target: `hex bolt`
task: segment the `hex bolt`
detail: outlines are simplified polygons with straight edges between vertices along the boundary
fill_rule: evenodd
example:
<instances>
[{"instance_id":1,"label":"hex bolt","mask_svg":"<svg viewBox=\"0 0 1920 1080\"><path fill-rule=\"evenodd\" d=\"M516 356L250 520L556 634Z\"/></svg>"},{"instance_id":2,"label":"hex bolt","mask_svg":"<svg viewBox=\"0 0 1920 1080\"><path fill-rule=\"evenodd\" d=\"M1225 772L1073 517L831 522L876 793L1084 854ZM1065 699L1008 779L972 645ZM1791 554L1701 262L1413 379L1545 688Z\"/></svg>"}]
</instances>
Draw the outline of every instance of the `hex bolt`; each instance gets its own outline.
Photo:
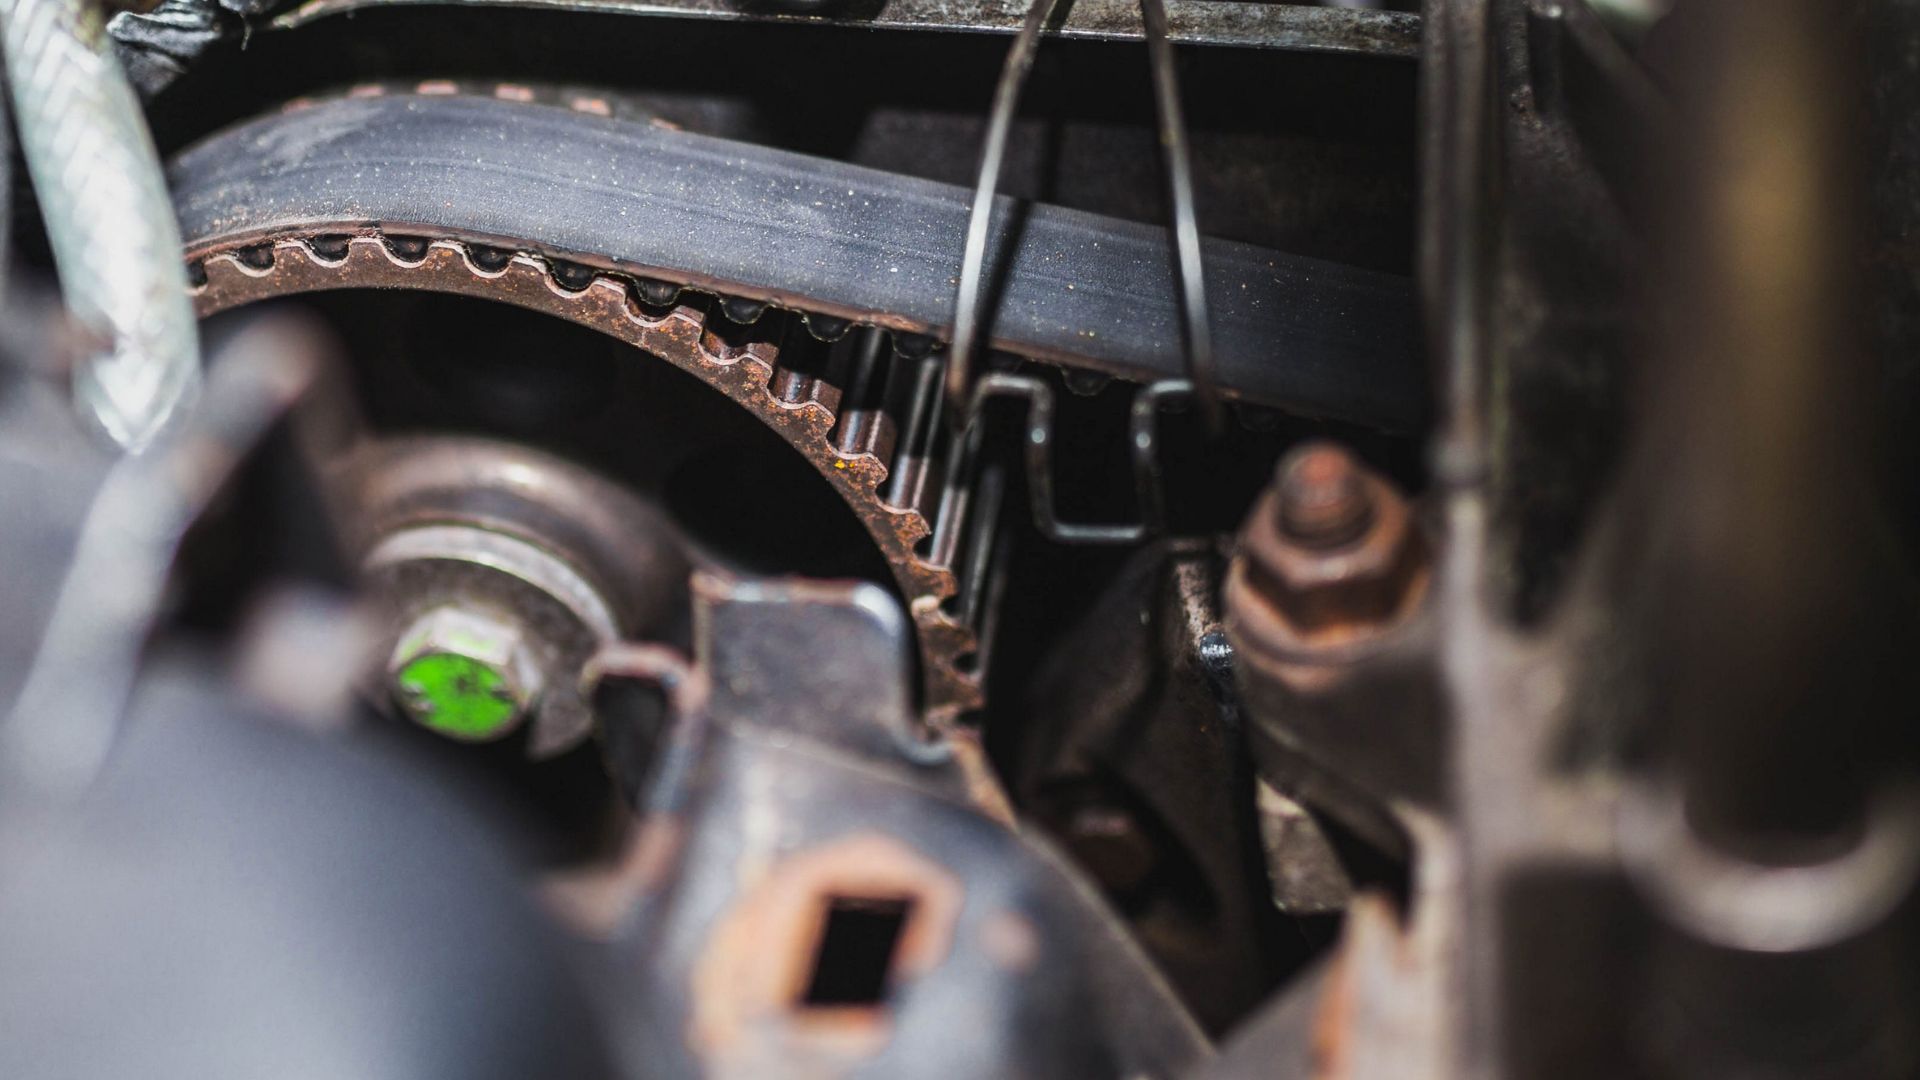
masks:
<instances>
[{"instance_id":1,"label":"hex bolt","mask_svg":"<svg viewBox=\"0 0 1920 1080\"><path fill-rule=\"evenodd\" d=\"M1358 462L1343 447L1327 442L1312 442L1287 453L1276 472L1278 524L1283 534L1302 545L1317 549L1331 549L1351 543L1366 532L1375 518L1373 493Z\"/></svg>"},{"instance_id":2,"label":"hex bolt","mask_svg":"<svg viewBox=\"0 0 1920 1080\"><path fill-rule=\"evenodd\" d=\"M1428 576L1425 546L1406 500L1387 482L1338 445L1322 442L1300 446L1284 457L1270 486L1243 529L1227 593L1229 613L1241 627L1265 626L1259 635L1283 651L1313 643L1339 644L1380 632L1406 619L1420 599Z\"/></svg>"},{"instance_id":3,"label":"hex bolt","mask_svg":"<svg viewBox=\"0 0 1920 1080\"><path fill-rule=\"evenodd\" d=\"M476 742L490 741L508 734L525 718L543 689L544 678L516 622L485 611L445 605L419 615L399 637L388 668L390 687L395 702L414 722L453 739Z\"/></svg>"}]
</instances>

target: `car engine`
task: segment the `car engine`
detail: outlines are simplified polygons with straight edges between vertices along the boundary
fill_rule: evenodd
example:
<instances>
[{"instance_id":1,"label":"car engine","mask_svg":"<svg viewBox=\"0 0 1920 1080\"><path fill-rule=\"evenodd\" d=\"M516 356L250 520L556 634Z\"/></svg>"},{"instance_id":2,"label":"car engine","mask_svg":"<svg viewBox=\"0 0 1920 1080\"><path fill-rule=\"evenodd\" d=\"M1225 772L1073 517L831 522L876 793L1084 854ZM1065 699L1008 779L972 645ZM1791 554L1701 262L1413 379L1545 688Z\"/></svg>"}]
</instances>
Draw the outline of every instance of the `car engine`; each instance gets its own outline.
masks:
<instances>
[{"instance_id":1,"label":"car engine","mask_svg":"<svg viewBox=\"0 0 1920 1080\"><path fill-rule=\"evenodd\" d=\"M0 1078L1112 1078L1116 1080L1920 1077L1920 684L1920 2L1871 0L0 0L0 203Z\"/></svg>"}]
</instances>

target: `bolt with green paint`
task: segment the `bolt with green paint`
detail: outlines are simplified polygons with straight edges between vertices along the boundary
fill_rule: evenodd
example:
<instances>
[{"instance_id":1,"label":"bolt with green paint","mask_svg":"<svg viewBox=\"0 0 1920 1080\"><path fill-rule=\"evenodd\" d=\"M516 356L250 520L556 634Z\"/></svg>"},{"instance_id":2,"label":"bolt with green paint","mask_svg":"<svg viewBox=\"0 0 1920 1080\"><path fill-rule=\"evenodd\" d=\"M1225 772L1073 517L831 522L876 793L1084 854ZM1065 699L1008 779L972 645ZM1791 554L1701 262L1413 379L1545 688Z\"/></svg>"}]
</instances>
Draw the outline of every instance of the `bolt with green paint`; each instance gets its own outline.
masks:
<instances>
[{"instance_id":1,"label":"bolt with green paint","mask_svg":"<svg viewBox=\"0 0 1920 1080\"><path fill-rule=\"evenodd\" d=\"M452 738L478 742L501 738L516 728L537 701L544 680L517 624L511 619L476 609L443 605L421 615L401 634L388 669L394 700L408 716L425 727Z\"/></svg>"}]
</instances>

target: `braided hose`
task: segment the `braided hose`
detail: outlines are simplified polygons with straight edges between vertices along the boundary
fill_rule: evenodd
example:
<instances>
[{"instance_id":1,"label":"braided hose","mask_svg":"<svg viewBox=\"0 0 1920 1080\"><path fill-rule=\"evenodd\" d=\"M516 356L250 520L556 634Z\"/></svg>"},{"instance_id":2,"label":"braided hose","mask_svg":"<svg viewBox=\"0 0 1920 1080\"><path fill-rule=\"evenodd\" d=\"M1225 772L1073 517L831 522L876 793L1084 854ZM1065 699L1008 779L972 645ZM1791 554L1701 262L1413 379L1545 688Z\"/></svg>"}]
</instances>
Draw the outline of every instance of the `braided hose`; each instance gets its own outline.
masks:
<instances>
[{"instance_id":1,"label":"braided hose","mask_svg":"<svg viewBox=\"0 0 1920 1080\"><path fill-rule=\"evenodd\" d=\"M109 50L102 13L87 0L0 0L0 40L29 174L41 204L66 304L76 321L103 343L74 369L74 392L78 406L127 451L144 449L195 393L200 383L197 330L189 301L178 228L159 161L137 98Z\"/></svg>"}]
</instances>

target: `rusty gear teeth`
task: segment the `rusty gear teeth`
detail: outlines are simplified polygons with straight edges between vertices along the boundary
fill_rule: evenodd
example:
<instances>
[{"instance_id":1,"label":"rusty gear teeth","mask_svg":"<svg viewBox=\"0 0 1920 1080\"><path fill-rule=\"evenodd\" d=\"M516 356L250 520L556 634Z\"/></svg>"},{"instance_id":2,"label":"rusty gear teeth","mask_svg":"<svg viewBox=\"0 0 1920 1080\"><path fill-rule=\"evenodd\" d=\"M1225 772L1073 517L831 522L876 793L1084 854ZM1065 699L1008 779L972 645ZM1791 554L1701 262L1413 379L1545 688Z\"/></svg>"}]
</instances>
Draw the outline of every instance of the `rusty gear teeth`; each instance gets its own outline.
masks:
<instances>
[{"instance_id":1,"label":"rusty gear teeth","mask_svg":"<svg viewBox=\"0 0 1920 1080\"><path fill-rule=\"evenodd\" d=\"M505 302L599 330L685 370L756 415L804 456L852 509L885 557L918 631L928 722L943 726L981 703L981 679L974 667L978 635L947 611L944 602L958 591L954 570L929 563L914 551L932 528L920 510L889 505L882 494L894 424L876 410L838 411L841 389L812 375L781 367L777 345L767 342L731 343L711 324L705 307L758 318L766 305L653 280L634 279L490 243L381 234L346 236L337 228L270 242L194 249L188 252L195 306L202 318L243 304L296 293L351 288L397 288L447 293ZM810 333L845 332L846 320L804 314Z\"/></svg>"}]
</instances>

